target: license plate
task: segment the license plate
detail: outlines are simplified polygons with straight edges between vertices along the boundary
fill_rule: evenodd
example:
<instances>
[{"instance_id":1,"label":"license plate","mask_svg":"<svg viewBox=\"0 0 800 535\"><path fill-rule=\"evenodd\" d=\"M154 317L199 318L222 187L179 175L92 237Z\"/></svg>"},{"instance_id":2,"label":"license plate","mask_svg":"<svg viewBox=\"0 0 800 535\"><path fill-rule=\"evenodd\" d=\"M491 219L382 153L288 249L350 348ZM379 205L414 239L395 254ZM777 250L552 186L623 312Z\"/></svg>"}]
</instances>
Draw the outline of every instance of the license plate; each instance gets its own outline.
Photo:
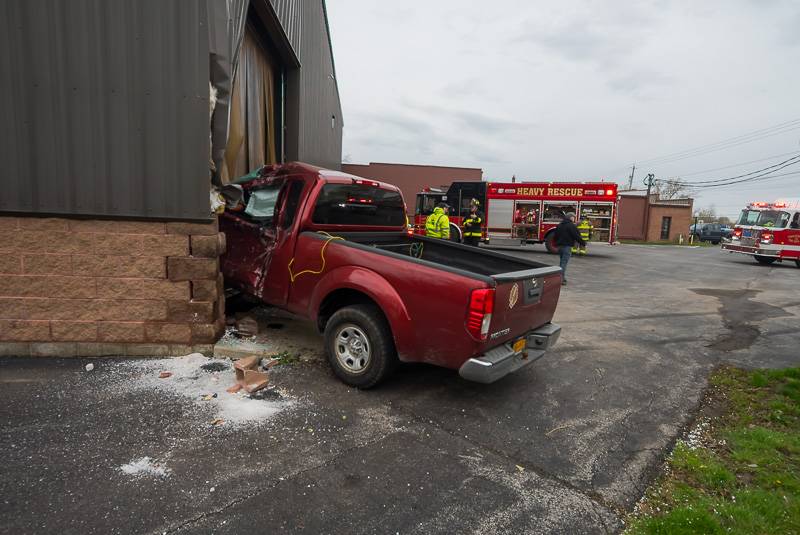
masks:
<instances>
[{"instance_id":1,"label":"license plate","mask_svg":"<svg viewBox=\"0 0 800 535\"><path fill-rule=\"evenodd\" d=\"M526 339L524 338L514 342L513 347L514 352L521 352L525 349L526 345Z\"/></svg>"}]
</instances>

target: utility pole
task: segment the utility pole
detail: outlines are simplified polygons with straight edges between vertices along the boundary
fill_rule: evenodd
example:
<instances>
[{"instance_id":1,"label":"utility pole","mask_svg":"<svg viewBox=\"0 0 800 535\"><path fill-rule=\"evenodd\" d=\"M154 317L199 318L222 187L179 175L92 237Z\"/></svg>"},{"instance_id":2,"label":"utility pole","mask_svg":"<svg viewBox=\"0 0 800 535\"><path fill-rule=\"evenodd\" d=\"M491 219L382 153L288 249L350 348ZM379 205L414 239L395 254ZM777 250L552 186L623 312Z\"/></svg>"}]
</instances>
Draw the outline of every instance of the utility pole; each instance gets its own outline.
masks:
<instances>
[{"instance_id":1,"label":"utility pole","mask_svg":"<svg viewBox=\"0 0 800 535\"><path fill-rule=\"evenodd\" d=\"M629 177L628 190L631 190L632 188L634 178L635 170L636 169L635 164L633 164L631 173Z\"/></svg>"},{"instance_id":2,"label":"utility pole","mask_svg":"<svg viewBox=\"0 0 800 535\"><path fill-rule=\"evenodd\" d=\"M647 191L645 201L644 232L644 241L647 241L647 237L649 225L650 205L650 201L651 189L654 183L654 174L650 173L645 177L644 183L647 187Z\"/></svg>"}]
</instances>

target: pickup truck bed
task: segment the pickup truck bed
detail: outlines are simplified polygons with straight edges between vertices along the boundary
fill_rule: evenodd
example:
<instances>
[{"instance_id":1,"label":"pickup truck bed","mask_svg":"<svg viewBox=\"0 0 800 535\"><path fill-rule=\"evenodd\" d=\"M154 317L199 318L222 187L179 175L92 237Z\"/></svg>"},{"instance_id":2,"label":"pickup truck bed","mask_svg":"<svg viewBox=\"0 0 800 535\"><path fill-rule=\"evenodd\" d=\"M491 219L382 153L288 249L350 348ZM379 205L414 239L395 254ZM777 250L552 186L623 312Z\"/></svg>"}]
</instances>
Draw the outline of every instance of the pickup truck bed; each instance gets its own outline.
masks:
<instances>
[{"instance_id":1,"label":"pickup truck bed","mask_svg":"<svg viewBox=\"0 0 800 535\"><path fill-rule=\"evenodd\" d=\"M349 188L342 202L334 201L325 210L344 209L355 203L378 203L383 197L400 194L396 187L335 172L310 168L314 171L299 175L307 187L296 203L296 211L287 223L278 197L275 220L248 222L242 214L226 213L220 218L221 229L227 234L229 249L222 261L226 282L265 301L315 321L326 337L326 354L336 374L350 385L370 388L388 374L394 361L423 362L458 370L464 378L489 383L539 358L557 339L561 329L551 324L561 287L561 269L483 249L406 233L404 207L400 206L400 224L388 226L386 213L380 212L381 225L363 225L371 217L360 204L353 218L362 225L326 224L314 206L316 199L333 198L326 185ZM276 188L275 180L263 179L255 184Z\"/></svg>"}]
</instances>

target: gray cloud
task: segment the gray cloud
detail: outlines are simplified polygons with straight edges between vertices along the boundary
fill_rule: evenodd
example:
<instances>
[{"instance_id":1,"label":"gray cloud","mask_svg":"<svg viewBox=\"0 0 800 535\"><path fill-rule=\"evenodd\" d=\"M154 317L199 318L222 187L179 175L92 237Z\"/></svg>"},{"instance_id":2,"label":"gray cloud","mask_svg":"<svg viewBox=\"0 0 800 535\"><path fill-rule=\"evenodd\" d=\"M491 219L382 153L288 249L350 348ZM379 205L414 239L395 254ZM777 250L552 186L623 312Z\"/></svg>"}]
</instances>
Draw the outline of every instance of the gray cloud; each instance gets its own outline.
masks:
<instances>
[{"instance_id":1,"label":"gray cloud","mask_svg":"<svg viewBox=\"0 0 800 535\"><path fill-rule=\"evenodd\" d=\"M489 4L475 0L441 0L415 5L365 0L338 0L327 4L345 122L344 152L355 162L382 161L482 167L489 178L516 176L531 180L608 178L626 182L631 163L708 144L800 117L795 91L800 85L800 43L800 6L796 0L737 0L616 2L608 0L497 0ZM800 149L796 131L693 158L637 167L637 173L676 176ZM734 210L750 199L786 196L789 182L778 180L763 183L758 190L732 189L698 192L697 207L714 201L719 209ZM753 170L746 166L730 168L731 174Z\"/></svg>"}]
</instances>

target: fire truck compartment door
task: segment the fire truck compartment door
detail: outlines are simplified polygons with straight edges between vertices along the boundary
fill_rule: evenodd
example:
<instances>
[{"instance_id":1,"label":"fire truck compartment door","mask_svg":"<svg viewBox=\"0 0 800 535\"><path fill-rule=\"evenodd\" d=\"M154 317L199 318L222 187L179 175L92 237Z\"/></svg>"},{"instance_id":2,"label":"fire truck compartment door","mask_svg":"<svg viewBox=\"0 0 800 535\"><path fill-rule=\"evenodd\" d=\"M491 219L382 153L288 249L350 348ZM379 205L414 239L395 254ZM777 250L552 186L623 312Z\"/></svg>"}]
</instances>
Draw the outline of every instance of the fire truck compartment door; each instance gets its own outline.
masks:
<instances>
[{"instance_id":1,"label":"fire truck compartment door","mask_svg":"<svg viewBox=\"0 0 800 535\"><path fill-rule=\"evenodd\" d=\"M502 229L507 231L499 234L496 232L490 232L490 236L494 235L507 236L510 234L513 220L513 200L501 199L491 199L488 203L487 224L492 229Z\"/></svg>"}]
</instances>

